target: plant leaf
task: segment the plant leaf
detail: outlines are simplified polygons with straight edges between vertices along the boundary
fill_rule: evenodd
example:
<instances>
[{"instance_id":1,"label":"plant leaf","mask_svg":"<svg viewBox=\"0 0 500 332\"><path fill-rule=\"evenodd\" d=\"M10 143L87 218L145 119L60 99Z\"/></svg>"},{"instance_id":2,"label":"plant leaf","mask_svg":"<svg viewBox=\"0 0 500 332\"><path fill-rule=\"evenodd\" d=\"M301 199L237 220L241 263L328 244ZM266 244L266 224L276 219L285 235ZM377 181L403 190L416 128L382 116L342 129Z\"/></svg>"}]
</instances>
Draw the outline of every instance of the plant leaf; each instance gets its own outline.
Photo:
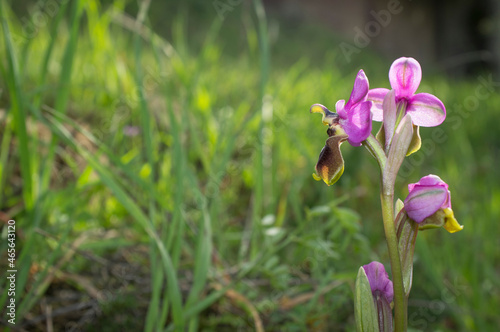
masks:
<instances>
[{"instance_id":1,"label":"plant leaf","mask_svg":"<svg viewBox=\"0 0 500 332\"><path fill-rule=\"evenodd\" d=\"M356 280L355 291L355 313L356 329L358 332L379 331L377 312L374 299L371 290L369 282L363 267L360 267Z\"/></svg>"},{"instance_id":2,"label":"plant leaf","mask_svg":"<svg viewBox=\"0 0 500 332\"><path fill-rule=\"evenodd\" d=\"M401 264L405 294L407 296L409 295L412 284L413 258L416 239L418 231L418 224L407 216L406 210L402 209L398 214L395 220Z\"/></svg>"}]
</instances>

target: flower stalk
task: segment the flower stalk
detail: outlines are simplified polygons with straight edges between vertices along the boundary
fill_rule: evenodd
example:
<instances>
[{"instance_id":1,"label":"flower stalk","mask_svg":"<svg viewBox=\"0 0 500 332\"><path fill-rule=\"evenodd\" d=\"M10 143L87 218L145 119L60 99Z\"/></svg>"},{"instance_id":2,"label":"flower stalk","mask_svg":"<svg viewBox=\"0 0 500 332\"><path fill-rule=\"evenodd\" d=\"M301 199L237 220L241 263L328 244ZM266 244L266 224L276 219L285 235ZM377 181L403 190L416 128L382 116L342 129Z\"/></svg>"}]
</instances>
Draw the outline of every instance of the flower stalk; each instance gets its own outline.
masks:
<instances>
[{"instance_id":1,"label":"flower stalk","mask_svg":"<svg viewBox=\"0 0 500 332\"><path fill-rule=\"evenodd\" d=\"M383 175L386 167L387 158L381 144L371 134L364 143L365 147L370 151L377 161L380 167L381 173L381 187L380 193L382 213L383 222L385 235L390 259L394 292L394 331L406 331L406 300L403 283L402 271L398 244L398 240L394 224L394 182L385 180Z\"/></svg>"},{"instance_id":2,"label":"flower stalk","mask_svg":"<svg viewBox=\"0 0 500 332\"><path fill-rule=\"evenodd\" d=\"M367 139L363 142L363 144L371 154L377 161L381 170L383 171L383 168L384 170L387 159L382 147L372 134L369 135Z\"/></svg>"},{"instance_id":3,"label":"flower stalk","mask_svg":"<svg viewBox=\"0 0 500 332\"><path fill-rule=\"evenodd\" d=\"M394 225L393 202L393 193L387 194L381 192L381 201L383 222L387 245L390 259L394 292L394 331L406 331L406 300L403 283L402 271L397 236Z\"/></svg>"}]
</instances>

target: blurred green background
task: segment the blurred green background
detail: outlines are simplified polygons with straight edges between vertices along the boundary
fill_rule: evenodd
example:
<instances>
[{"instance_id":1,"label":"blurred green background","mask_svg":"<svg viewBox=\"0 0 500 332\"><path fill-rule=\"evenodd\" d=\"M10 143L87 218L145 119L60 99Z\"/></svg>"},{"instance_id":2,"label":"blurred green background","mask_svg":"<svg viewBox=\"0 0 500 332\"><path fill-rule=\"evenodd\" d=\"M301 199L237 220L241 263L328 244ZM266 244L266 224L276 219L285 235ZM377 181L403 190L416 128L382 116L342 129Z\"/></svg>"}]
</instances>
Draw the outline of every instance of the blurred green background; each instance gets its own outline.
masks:
<instances>
[{"instance_id":1,"label":"blurred green background","mask_svg":"<svg viewBox=\"0 0 500 332\"><path fill-rule=\"evenodd\" d=\"M451 11L455 3L399 2L400 9L383 27L372 14L393 8L394 1L349 5L338 2L256 1L223 0L217 1L9 1L1 0L0 87L0 174L1 268L7 271L7 221L16 220L16 326L26 330L179 331L325 331L354 329L353 288L358 267L378 259L390 270L380 213L378 166L365 150L344 144L345 173L332 188L313 180L311 174L327 135L318 115L307 112L312 103L321 103L332 109L337 99L348 99L357 70L364 69L372 87L389 87L387 74L392 61L401 56L413 56L423 64L423 79L419 91L436 94L447 106L447 120L438 128L421 128L423 148L404 162L396 186L396 195L404 200L408 184L432 172L450 184L455 215L465 230L452 235L443 230L421 232L417 239L413 287L409 303L409 328L424 331L495 331L499 325L500 213L500 140L496 119L500 106L498 66L498 8L489 10L491 3L462 1L462 11ZM1 324L6 324L7 278L1 277Z\"/></svg>"}]
</instances>

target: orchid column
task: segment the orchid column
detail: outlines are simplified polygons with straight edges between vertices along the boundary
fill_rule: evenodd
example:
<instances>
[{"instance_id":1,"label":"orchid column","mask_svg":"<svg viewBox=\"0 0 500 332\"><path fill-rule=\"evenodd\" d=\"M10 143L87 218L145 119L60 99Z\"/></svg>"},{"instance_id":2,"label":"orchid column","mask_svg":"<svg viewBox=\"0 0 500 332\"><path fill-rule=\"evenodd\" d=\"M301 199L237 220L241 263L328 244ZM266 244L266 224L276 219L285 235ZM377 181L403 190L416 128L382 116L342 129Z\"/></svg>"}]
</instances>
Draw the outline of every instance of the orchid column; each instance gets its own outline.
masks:
<instances>
[{"instance_id":1,"label":"orchid column","mask_svg":"<svg viewBox=\"0 0 500 332\"><path fill-rule=\"evenodd\" d=\"M421 81L422 73L419 63L414 58L400 58L393 63L388 74L392 90L380 88L369 90L368 80L362 69L358 72L349 101L339 100L335 106L336 112L332 112L320 104L314 104L309 111L323 114L323 123L328 126L327 133L329 137L319 157L314 178L331 185L338 181L344 171L344 161L341 154L340 145L347 140L352 146L364 145L377 161L381 172L381 183L380 194L382 210L382 218L389 254L393 281L390 281L383 265L378 262L373 262L360 268L356 282L355 303L356 322L358 331L394 331L406 331L407 301L411 288L413 269L413 255L416 237L419 230L442 227L451 232L455 232L462 229L454 217L448 185L435 175L426 176L417 183L409 185L409 194L404 203L400 200L394 203L394 185L400 167L405 157L419 150L421 143L419 132L419 126L429 127L436 126L444 121L446 113L443 103L435 96L425 93L415 93ZM375 138L371 133L373 120L382 121L382 125ZM394 315L392 314L391 303L393 301Z\"/></svg>"}]
</instances>

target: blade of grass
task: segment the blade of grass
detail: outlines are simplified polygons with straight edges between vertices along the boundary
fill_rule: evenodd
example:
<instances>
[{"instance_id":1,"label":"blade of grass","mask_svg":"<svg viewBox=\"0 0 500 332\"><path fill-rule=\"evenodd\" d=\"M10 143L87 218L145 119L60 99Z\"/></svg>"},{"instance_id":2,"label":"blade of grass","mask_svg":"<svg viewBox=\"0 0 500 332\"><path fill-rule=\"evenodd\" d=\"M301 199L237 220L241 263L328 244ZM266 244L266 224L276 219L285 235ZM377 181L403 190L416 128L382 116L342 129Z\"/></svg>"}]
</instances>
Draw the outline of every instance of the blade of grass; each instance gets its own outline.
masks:
<instances>
[{"instance_id":1,"label":"blade of grass","mask_svg":"<svg viewBox=\"0 0 500 332\"><path fill-rule=\"evenodd\" d=\"M44 109L58 121L68 125L75 129L91 142L94 146L98 148L98 152L104 154L112 165L120 170L127 180L130 180L144 190L149 192L154 198L157 204L166 209L169 209L163 197L155 190L155 188L152 183L146 181L139 176L138 176L136 171L132 169L110 150L103 142L98 139L91 133L67 116L47 107ZM41 122L46 123L45 119L41 112L31 107L32 112Z\"/></svg>"},{"instance_id":2,"label":"blade of grass","mask_svg":"<svg viewBox=\"0 0 500 332\"><path fill-rule=\"evenodd\" d=\"M51 27L50 36L50 40L44 54L42 64L40 68L40 74L38 83L41 87L45 85L48 71L49 63L51 58L53 54L54 46L57 40L57 32L60 26L63 17L68 5L69 1L64 1L61 5L52 23ZM39 95L38 93L34 98L33 105L35 108L39 108L41 104L42 99L41 91Z\"/></svg>"},{"instance_id":3,"label":"blade of grass","mask_svg":"<svg viewBox=\"0 0 500 332\"><path fill-rule=\"evenodd\" d=\"M195 256L194 279L191 289L186 302L186 306L190 305L199 299L199 297L205 286L208 276L212 253L212 228L210 216L207 209L207 201L205 196L198 190L199 186L192 171L188 178L191 184L190 187L194 189L199 210L202 212L202 217L198 229L197 247Z\"/></svg>"},{"instance_id":4,"label":"blade of grass","mask_svg":"<svg viewBox=\"0 0 500 332\"><path fill-rule=\"evenodd\" d=\"M58 9L56 16L51 26L50 41L45 51L42 64L40 68L40 77L38 83L41 87L45 86L47 75L49 62L51 58L56 40L57 32L69 2L63 2ZM43 169L39 166L43 161L43 157L37 154L37 158L33 158L32 171L34 184L38 184L34 187L35 196L38 196L42 190L41 185L41 179L42 175L39 171ZM32 103L35 109L39 109L43 99L42 94L46 90L41 88L35 96ZM38 132L38 127L34 125L32 136L35 137L39 137ZM39 150L43 150L43 145L38 139L34 142Z\"/></svg>"},{"instance_id":5,"label":"blade of grass","mask_svg":"<svg viewBox=\"0 0 500 332\"><path fill-rule=\"evenodd\" d=\"M5 113L5 123L4 121L5 130L2 136L2 141L0 149L0 202L3 201L3 197L5 182L7 174L7 164L9 156L10 146L13 132L12 123L9 116Z\"/></svg>"},{"instance_id":6,"label":"blade of grass","mask_svg":"<svg viewBox=\"0 0 500 332\"><path fill-rule=\"evenodd\" d=\"M24 317L26 313L30 311L32 308L44 294L46 290L51 284L44 282L49 271L56 259L61 256L63 247L67 242L67 237L71 231L71 227L67 227L64 233L59 238L57 242L57 247L51 250L49 255L46 259L45 265L43 265L41 270L37 273L35 281L30 286L29 290L25 295L19 304L17 310L18 317ZM39 224L44 213L40 213L35 214L36 218L34 221L35 226ZM33 238L30 244L34 242L36 238L35 234L30 234L30 238ZM34 233L37 227L33 227L31 231ZM35 207L35 211L39 211L41 210ZM25 270L29 271L29 268L24 267ZM29 252L27 248L24 252ZM20 257L19 261L22 261L22 257Z\"/></svg>"},{"instance_id":7,"label":"blade of grass","mask_svg":"<svg viewBox=\"0 0 500 332\"><path fill-rule=\"evenodd\" d=\"M48 118L47 125L50 127L51 131L66 143L75 149L93 168L97 173L102 182L108 187L115 197L130 214L142 227L155 244L161 257L161 261L167 278L167 286L168 300L171 304L173 321L177 329L182 330L184 325L183 314L182 298L175 269L174 268L171 257L150 221L141 209L117 182L114 178L112 173L91 153L74 140L66 128L54 118Z\"/></svg>"},{"instance_id":8,"label":"blade of grass","mask_svg":"<svg viewBox=\"0 0 500 332\"><path fill-rule=\"evenodd\" d=\"M223 288L219 290L213 292L207 296L203 299L197 302L192 306L184 311L184 318L186 321L197 315L204 310L217 301L221 297L225 294L225 292L229 289L231 285L228 285ZM171 324L163 331L167 332L175 330L175 325Z\"/></svg>"},{"instance_id":9,"label":"blade of grass","mask_svg":"<svg viewBox=\"0 0 500 332\"><path fill-rule=\"evenodd\" d=\"M196 244L196 250L194 260L193 282L186 302L186 307L200 300L202 292L205 288L209 272L212 253L212 232L210 216L207 210L207 203L206 198L199 190L199 186L192 171L188 176L191 181L190 187L194 189L198 204L198 208L201 212L202 216L199 223ZM194 315L187 323L190 331L193 331L197 330L199 317Z\"/></svg>"},{"instance_id":10,"label":"blade of grass","mask_svg":"<svg viewBox=\"0 0 500 332\"><path fill-rule=\"evenodd\" d=\"M173 266L177 269L179 262L182 246L182 242L184 235L185 223L183 219L182 213L184 206L184 201L183 199L186 188L184 184L185 176L185 159L181 140L181 136L183 124L181 120L179 123L175 117L172 102L168 95L167 107L171 128L173 140L172 154L172 158L175 162L172 167L172 175L170 180L173 199L173 210L170 224L164 226L165 233L163 235L167 247L172 253ZM165 318L165 307L161 316L163 321Z\"/></svg>"},{"instance_id":11,"label":"blade of grass","mask_svg":"<svg viewBox=\"0 0 500 332\"><path fill-rule=\"evenodd\" d=\"M19 155L20 160L21 176L23 180L23 186L22 193L27 220L32 220L32 215L34 202L32 177L31 172L31 157L29 147L29 139L26 127L26 115L24 111L24 107L18 67L15 51L13 47L8 23L4 14L6 10L4 7L4 2L0 2L0 17L5 45L8 71L6 70L4 75L6 79L9 92L11 105L10 110L13 120L13 125L16 136L19 143ZM30 265L27 249L32 243L29 237L26 245L21 252L17 264L19 271L17 277L16 286L23 290L26 281ZM26 223L22 226L26 226L28 234L32 232L32 223ZM16 292L16 300L19 302L23 292ZM2 296L0 303L3 307L7 296Z\"/></svg>"},{"instance_id":12,"label":"blade of grass","mask_svg":"<svg viewBox=\"0 0 500 332\"><path fill-rule=\"evenodd\" d=\"M166 219L165 214L161 213L160 226L162 230L161 237L165 244L168 251L171 247L167 237L171 234L176 234L174 225L174 222L170 223ZM156 46L163 41L155 34L151 34L150 40L153 45L153 54L159 69L160 74L164 70L162 61L163 57L160 53L160 49ZM168 317L169 305L168 301L164 300L163 305L160 310L157 326L161 328L165 326ZM174 219L180 220L182 199L178 199L176 204L174 204ZM184 186L174 186L173 182L171 187L173 191L172 196L178 195L182 198L182 193L185 189ZM176 167L180 168L183 161L182 156L178 158L173 158L178 162L174 163L174 168ZM174 145L178 147L180 141L180 137L174 134ZM171 110L171 97L167 95L167 104L169 105L168 109ZM161 165L164 160L159 154L157 160L158 165ZM177 148L175 149L177 154L182 153L181 149ZM172 112L168 111L169 115ZM162 85L162 82L158 83Z\"/></svg>"},{"instance_id":13,"label":"blade of grass","mask_svg":"<svg viewBox=\"0 0 500 332\"><path fill-rule=\"evenodd\" d=\"M182 219L182 210L184 205L183 198L183 194L185 190L184 182L185 176L185 163L183 150L181 140L181 136L183 125L183 121L177 121L173 110L173 106L169 100L168 105L169 117L172 134L174 139L173 146L173 160L176 161L173 167L172 187L174 200L174 209L170 228L170 232L166 241L167 247L171 249L174 263L177 268L181 250L181 240L184 235L184 223Z\"/></svg>"},{"instance_id":14,"label":"blade of grass","mask_svg":"<svg viewBox=\"0 0 500 332\"><path fill-rule=\"evenodd\" d=\"M6 11L4 1L0 5L0 17L5 45L8 66L8 71L6 75L11 104L10 111L13 117L13 123L16 135L19 142L19 149L21 174L23 181L23 197L25 208L28 211L32 209L34 201L33 195L31 169L30 162L31 156L29 148L29 139L26 128L26 115L24 111L22 92L20 82L19 71L15 53L13 48L11 36L8 23L4 14Z\"/></svg>"},{"instance_id":15,"label":"blade of grass","mask_svg":"<svg viewBox=\"0 0 500 332\"><path fill-rule=\"evenodd\" d=\"M135 67L134 76L136 85L136 89L139 99L139 107L141 123L141 129L144 147L145 160L150 169L150 172L145 180L154 183L156 174L153 153L153 139L151 127L151 119L145 96L142 79L143 77L141 59L142 46L141 37L139 31L146 17L148 9L150 5L151 0L145 0L141 2L135 25L136 29L133 42ZM151 238L150 249L151 279L153 287L150 301L146 318L145 329L147 331L157 330L164 324L157 318L160 314L160 301L162 290L163 270L157 268L157 258L154 241ZM149 206L149 219L153 226L156 218L155 205L153 196L150 191ZM164 301L164 305L168 305L168 301Z\"/></svg>"},{"instance_id":16,"label":"blade of grass","mask_svg":"<svg viewBox=\"0 0 500 332\"><path fill-rule=\"evenodd\" d=\"M59 112L46 108L48 112L53 119L57 119L58 124L62 121L65 123L70 125L87 138L92 143L99 148L98 152L103 153L108 157L113 167L120 169L127 179L132 180L137 184L151 193L157 203L164 207L166 209L168 208L160 195L149 182L144 181L142 178L138 177L136 173L126 165L122 163L121 159L114 155L103 143L98 140L91 134L70 118ZM162 317L159 322L165 321L167 316L169 300L167 296L167 300L163 302ZM47 126L52 127L50 122L48 122L38 110L32 109L32 111L40 121L46 124ZM155 278L154 282L162 284L161 282L164 278ZM164 322L163 324L157 324L160 326L164 326Z\"/></svg>"},{"instance_id":17,"label":"blade of grass","mask_svg":"<svg viewBox=\"0 0 500 332\"><path fill-rule=\"evenodd\" d=\"M264 194L264 141L263 137L264 123L261 115L258 132L258 142L256 145L256 163L255 167L256 179L254 193L252 223L253 224L252 231L250 254L250 258L255 258L260 249L259 243L261 240L262 229L261 220L263 212ZM269 75L269 49L267 31L267 23L264 8L260 0L253 0L253 6L256 17L256 28L259 41L260 61L260 78L259 95L260 109L263 110L264 106L264 97Z\"/></svg>"},{"instance_id":18,"label":"blade of grass","mask_svg":"<svg viewBox=\"0 0 500 332\"><path fill-rule=\"evenodd\" d=\"M65 113L69 97L71 84L71 77L74 59L76 55L80 23L83 10L82 0L74 0L72 4L71 12L69 21L71 25L71 29L69 39L67 42L65 51L63 56L61 73L58 84L58 92L56 98L54 107L58 112ZM42 172L41 181L41 186L42 190L48 190L50 182L50 178L55 154L55 149L57 142L56 138L53 136Z\"/></svg>"}]
</instances>

